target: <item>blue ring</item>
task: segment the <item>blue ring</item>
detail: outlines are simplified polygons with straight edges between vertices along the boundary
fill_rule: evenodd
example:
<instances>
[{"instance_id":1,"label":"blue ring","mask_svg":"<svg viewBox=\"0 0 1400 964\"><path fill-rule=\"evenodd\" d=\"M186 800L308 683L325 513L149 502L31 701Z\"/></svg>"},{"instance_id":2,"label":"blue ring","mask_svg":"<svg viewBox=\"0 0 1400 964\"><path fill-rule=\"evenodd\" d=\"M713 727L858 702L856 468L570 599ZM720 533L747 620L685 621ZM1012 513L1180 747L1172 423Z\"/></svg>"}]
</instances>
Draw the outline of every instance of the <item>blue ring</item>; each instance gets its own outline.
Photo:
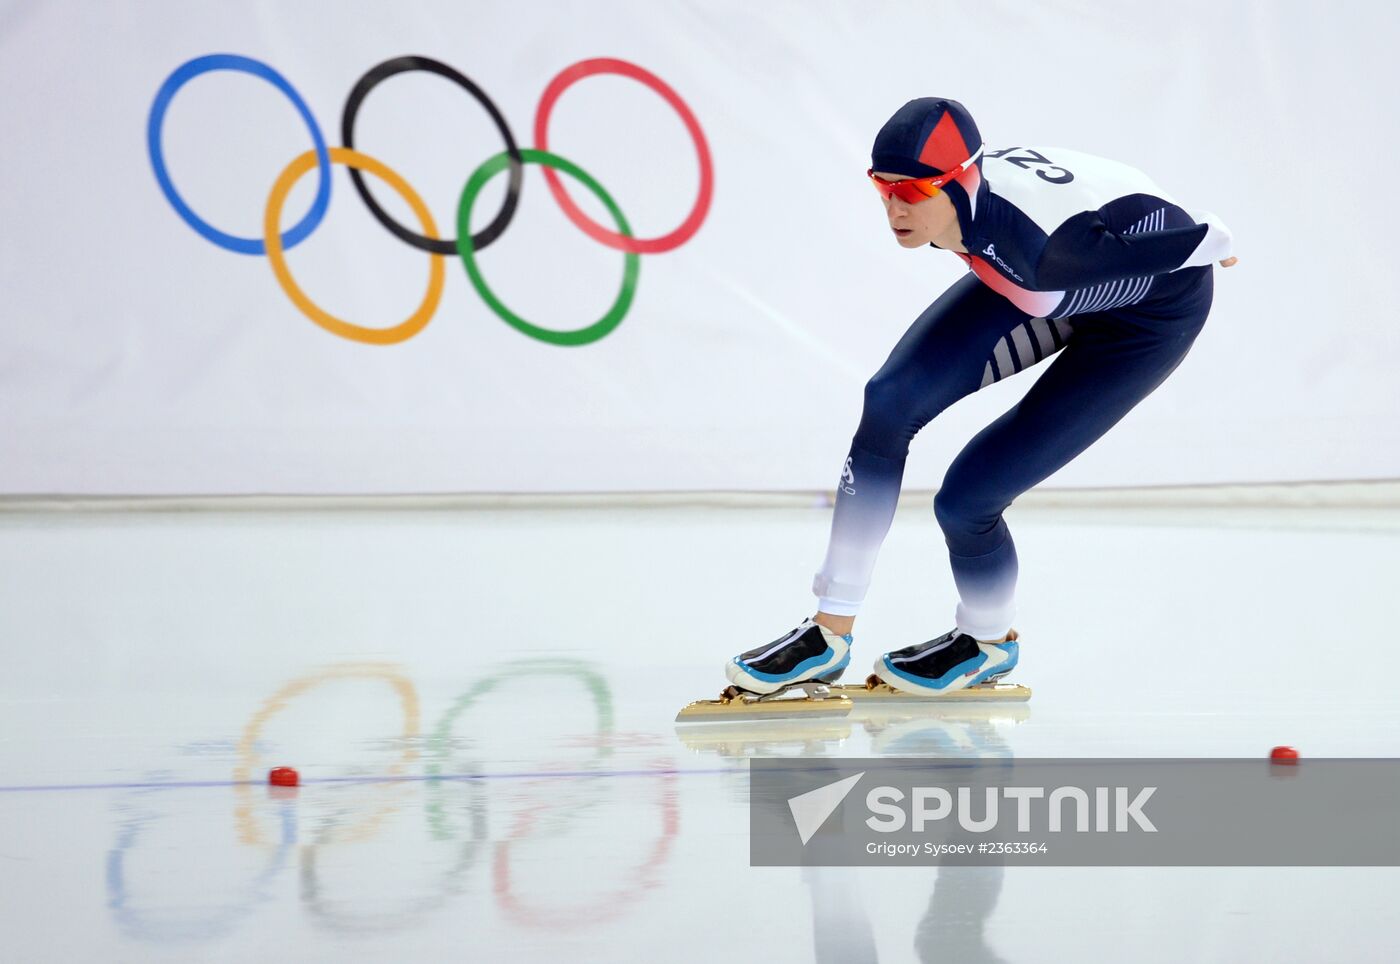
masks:
<instances>
[{"instance_id":1,"label":"blue ring","mask_svg":"<svg viewBox=\"0 0 1400 964\"><path fill-rule=\"evenodd\" d=\"M166 111L176 92L191 79L212 70L230 70L248 73L266 80L288 97L296 108L311 133L319 165L320 179L316 195L310 209L300 222L282 235L282 248L290 249L303 240L319 225L329 205L331 185L331 166L327 147L319 127L304 101L283 76L271 67L259 61L233 54L211 54L192 59L179 67L168 77L156 94L150 113L147 132L148 148L155 176L165 196L183 220L201 235L218 246L237 253L257 255L266 254L263 238L244 238L220 231L199 217L181 198L170 177L163 157L160 136Z\"/></svg>"}]
</instances>

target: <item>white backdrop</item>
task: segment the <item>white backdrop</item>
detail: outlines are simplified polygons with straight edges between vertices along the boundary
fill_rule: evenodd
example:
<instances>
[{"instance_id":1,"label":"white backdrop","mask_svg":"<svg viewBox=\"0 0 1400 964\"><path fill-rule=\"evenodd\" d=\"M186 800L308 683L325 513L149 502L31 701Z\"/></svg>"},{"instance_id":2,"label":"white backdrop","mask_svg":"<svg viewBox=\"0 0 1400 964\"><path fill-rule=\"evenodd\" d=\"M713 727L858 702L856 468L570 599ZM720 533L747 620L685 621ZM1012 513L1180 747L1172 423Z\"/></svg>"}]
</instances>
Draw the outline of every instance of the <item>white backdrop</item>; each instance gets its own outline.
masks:
<instances>
[{"instance_id":1,"label":"white backdrop","mask_svg":"<svg viewBox=\"0 0 1400 964\"><path fill-rule=\"evenodd\" d=\"M1216 272L1216 304L1201 340L1176 374L1102 441L1049 481L1051 487L1400 477L1400 337L1393 319L1396 187L1397 8L1363 1L1319 9L1303 2L1077 3L753 3L743 0L526 4L478 2L4 4L0 17L0 491L8 493L420 492L831 489L860 414L861 388L917 313L965 270L951 254L899 249L863 176L874 131L911 96L952 96L970 107L989 146L1063 145L1140 166L1185 205L1218 213L1234 230L1240 265ZM660 75L693 109L714 160L714 201L697 235L673 251L642 257L634 305L615 332L589 345L563 348L527 337L496 318L449 256L441 306L421 333L392 347L347 341L316 326L286 298L265 258L226 252L191 230L159 191L145 143L154 93L180 63L214 52L238 53L275 67L304 98L330 146L340 145L340 111L357 78L382 60L411 53L439 59L468 75L497 103L522 147L534 146L534 108L551 77L585 57L621 57ZM290 101L270 85L245 73L219 72L196 77L175 96L162 129L166 160L180 191L198 215L231 234L258 236L271 183L312 142ZM643 237L666 233L685 218L700 182L696 155L683 124L658 96L632 80L601 75L572 86L555 107L548 145L598 178ZM485 112L465 92L436 76L418 72L389 79L364 101L355 146L391 166L422 194L444 236L452 236L464 179L503 144ZM576 230L529 166L514 223L479 259L492 288L518 313L549 328L578 328L603 314L618 288L623 257ZM377 225L337 166L328 214L287 258L299 285L327 310L367 326L387 327L407 317L422 298L429 259ZM1025 391L1030 374L1006 380L953 407L915 439L905 485L933 489L956 448ZM291 194L283 226L307 210L318 175L311 171ZM474 227L495 215L505 176L484 191ZM405 223L408 210L371 178L376 195ZM571 194L602 219L601 208L575 185Z\"/></svg>"}]
</instances>

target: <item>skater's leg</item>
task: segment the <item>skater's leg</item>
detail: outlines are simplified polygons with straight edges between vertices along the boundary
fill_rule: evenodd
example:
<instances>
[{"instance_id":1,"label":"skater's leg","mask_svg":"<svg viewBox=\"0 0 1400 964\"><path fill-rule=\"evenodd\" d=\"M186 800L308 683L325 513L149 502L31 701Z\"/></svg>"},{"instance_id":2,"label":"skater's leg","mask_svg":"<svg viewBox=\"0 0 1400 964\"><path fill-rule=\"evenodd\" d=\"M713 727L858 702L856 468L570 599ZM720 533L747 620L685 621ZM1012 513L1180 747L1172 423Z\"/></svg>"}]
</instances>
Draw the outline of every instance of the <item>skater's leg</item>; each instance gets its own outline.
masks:
<instances>
[{"instance_id":1,"label":"skater's leg","mask_svg":"<svg viewBox=\"0 0 1400 964\"><path fill-rule=\"evenodd\" d=\"M1074 333L1066 348L1018 404L973 438L951 465L935 501L935 512L945 535L960 600L956 612L957 630L980 640L1002 639L1012 623L1017 566L1015 547L1002 513L1017 496L1044 480L1091 445L1164 381L1183 359L1203 325L1211 304L1212 280L1208 267L1188 292L1167 305L1149 303L1132 309L1076 317Z\"/></svg>"},{"instance_id":2,"label":"skater's leg","mask_svg":"<svg viewBox=\"0 0 1400 964\"><path fill-rule=\"evenodd\" d=\"M868 585L877 553L893 517L910 440L929 421L955 401L989 383L1035 363L1063 344L1062 333L1051 334L1052 322L1032 318L969 274L954 284L914 322L865 389L865 406L838 488L830 542L822 570L816 575L813 588L819 599L818 614L780 638L735 657L726 666L726 674L735 687L755 693L774 693L805 681L835 679L849 662L852 624ZM1038 348L1012 363L1008 346L1039 336Z\"/></svg>"},{"instance_id":3,"label":"skater's leg","mask_svg":"<svg viewBox=\"0 0 1400 964\"><path fill-rule=\"evenodd\" d=\"M970 274L953 285L918 317L865 388L863 413L839 480L826 558L812 585L818 600L818 622L837 632L848 633L869 585L878 552L891 523L899 495L909 443L925 425L948 406L994 379L987 374L997 365L996 351L1004 352L1011 333L1034 320Z\"/></svg>"},{"instance_id":4,"label":"skater's leg","mask_svg":"<svg viewBox=\"0 0 1400 964\"><path fill-rule=\"evenodd\" d=\"M1172 280L1173 298L1106 313L1078 316L1067 347L1017 405L978 434L954 460L935 501L935 512L944 531L960 599L955 628L944 636L881 656L875 663L875 675L900 690L934 696L997 679L1016 667L1020 647L1010 633L1017 565L1014 545L1002 514L1016 497L1052 474L1093 443L1166 378L1185 356L1204 322L1210 306L1211 284L1208 267L1204 273Z\"/></svg>"}]
</instances>

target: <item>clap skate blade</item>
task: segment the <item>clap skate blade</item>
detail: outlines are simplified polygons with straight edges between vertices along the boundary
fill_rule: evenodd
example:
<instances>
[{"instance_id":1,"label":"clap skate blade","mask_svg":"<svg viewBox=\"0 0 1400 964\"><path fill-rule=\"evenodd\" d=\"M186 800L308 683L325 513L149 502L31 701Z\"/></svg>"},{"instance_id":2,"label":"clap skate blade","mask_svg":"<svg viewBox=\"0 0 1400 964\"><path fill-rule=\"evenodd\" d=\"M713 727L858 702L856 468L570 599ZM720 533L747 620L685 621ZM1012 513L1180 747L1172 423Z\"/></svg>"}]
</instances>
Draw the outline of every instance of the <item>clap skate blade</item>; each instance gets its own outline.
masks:
<instances>
[{"instance_id":1,"label":"clap skate blade","mask_svg":"<svg viewBox=\"0 0 1400 964\"><path fill-rule=\"evenodd\" d=\"M822 756L832 754L852 733L852 717L782 718L746 719L727 716L703 720L704 725L696 725L695 719L675 724L674 731L680 742L689 750L735 760L746 760L756 755L777 752Z\"/></svg>"},{"instance_id":2,"label":"clap skate blade","mask_svg":"<svg viewBox=\"0 0 1400 964\"><path fill-rule=\"evenodd\" d=\"M829 688L833 694L856 701L877 701L893 703L924 704L936 704L952 702L1023 702L1029 700L1032 690L1028 687L1018 684L999 682L1000 675L991 677L985 682L969 687L950 691L940 696L930 696L899 691L880 680L878 676L871 674L863 684L834 685Z\"/></svg>"},{"instance_id":3,"label":"clap skate blade","mask_svg":"<svg viewBox=\"0 0 1400 964\"><path fill-rule=\"evenodd\" d=\"M747 719L837 718L847 716L854 707L850 699L834 693L832 684L822 679L815 679L791 685L767 695L755 694L732 685L725 688L717 699L696 701L687 705L677 714L675 722L725 721ZM800 689L805 695L801 696L786 695ZM842 690L850 687L835 687Z\"/></svg>"}]
</instances>

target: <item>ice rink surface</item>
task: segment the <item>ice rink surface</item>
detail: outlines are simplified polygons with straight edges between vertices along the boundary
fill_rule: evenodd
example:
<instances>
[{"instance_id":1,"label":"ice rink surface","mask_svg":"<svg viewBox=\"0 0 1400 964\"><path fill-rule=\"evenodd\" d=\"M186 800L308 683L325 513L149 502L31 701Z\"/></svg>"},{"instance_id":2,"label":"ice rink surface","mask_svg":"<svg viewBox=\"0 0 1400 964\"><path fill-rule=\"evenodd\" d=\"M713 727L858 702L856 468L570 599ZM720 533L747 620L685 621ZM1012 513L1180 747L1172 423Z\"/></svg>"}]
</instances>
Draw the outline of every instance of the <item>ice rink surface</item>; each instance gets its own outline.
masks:
<instances>
[{"instance_id":1,"label":"ice rink surface","mask_svg":"<svg viewBox=\"0 0 1400 964\"><path fill-rule=\"evenodd\" d=\"M683 703L718 693L725 658L780 636L814 610L808 587L825 546L830 509L693 508L374 511L0 513L0 954L6 961L716 961L1393 961L1400 943L1400 871L1393 868L749 868L747 760L755 756L1264 756L1274 744L1293 744L1307 757L1400 756L1400 650L1390 636L1400 578L1400 510L1103 511L1010 510L1021 561L1019 680L1035 689L1029 705L859 712L848 720L714 725L680 733L671 720ZM854 677L881 653L950 629L954 595L932 511L900 509L855 633ZM304 786L274 791L264 781L271 765L298 767Z\"/></svg>"}]
</instances>

